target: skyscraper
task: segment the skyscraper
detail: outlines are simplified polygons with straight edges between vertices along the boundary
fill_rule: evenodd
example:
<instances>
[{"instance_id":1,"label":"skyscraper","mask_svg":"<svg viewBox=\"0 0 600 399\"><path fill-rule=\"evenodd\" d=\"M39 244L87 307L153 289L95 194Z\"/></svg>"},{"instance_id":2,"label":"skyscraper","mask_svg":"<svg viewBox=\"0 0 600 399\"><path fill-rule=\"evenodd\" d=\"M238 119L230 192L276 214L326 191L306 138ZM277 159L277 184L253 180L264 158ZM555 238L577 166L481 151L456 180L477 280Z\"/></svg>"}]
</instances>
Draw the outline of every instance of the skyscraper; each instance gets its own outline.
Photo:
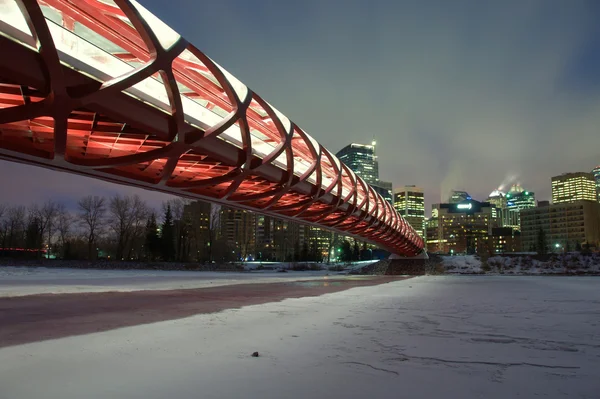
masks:
<instances>
[{"instance_id":1,"label":"skyscraper","mask_svg":"<svg viewBox=\"0 0 600 399\"><path fill-rule=\"evenodd\" d=\"M592 171L593 177L594 175L596 189L597 201L600 202L600 165L595 168Z\"/></svg>"},{"instance_id":2,"label":"skyscraper","mask_svg":"<svg viewBox=\"0 0 600 399\"><path fill-rule=\"evenodd\" d=\"M343 148L335 154L337 157L368 184L372 186L376 192L393 205L392 186L392 182L381 181L379 178L379 165L376 153L376 143L374 140L370 145L353 143Z\"/></svg>"},{"instance_id":3,"label":"skyscraper","mask_svg":"<svg viewBox=\"0 0 600 399\"><path fill-rule=\"evenodd\" d=\"M554 204L564 203L568 203L580 200L586 200L597 201L596 187L593 173L581 172L576 172L574 173L567 173L557 176L552 177L552 200Z\"/></svg>"},{"instance_id":4,"label":"skyscraper","mask_svg":"<svg viewBox=\"0 0 600 399\"><path fill-rule=\"evenodd\" d=\"M421 237L424 237L424 224L425 214L424 193L422 188L419 188L413 185L409 185L396 189L394 193L394 207L398 212L416 231Z\"/></svg>"},{"instance_id":5,"label":"skyscraper","mask_svg":"<svg viewBox=\"0 0 600 399\"><path fill-rule=\"evenodd\" d=\"M536 205L535 197L535 193L527 190L523 189L521 185L516 184L511 187L510 191L506 194L507 208L520 211L520 210L534 208Z\"/></svg>"},{"instance_id":6,"label":"skyscraper","mask_svg":"<svg viewBox=\"0 0 600 399\"><path fill-rule=\"evenodd\" d=\"M448 202L451 204L455 204L472 199L470 195L465 191L456 190L452 190L452 191L449 198L448 197Z\"/></svg>"},{"instance_id":7,"label":"skyscraper","mask_svg":"<svg viewBox=\"0 0 600 399\"><path fill-rule=\"evenodd\" d=\"M496 207L496 216L500 219L502 227L512 228L514 230L520 230L519 221L519 208L515 206L513 201L511 201L511 208L508 207L508 202L506 194L499 190L495 190L488 196L487 202L488 202Z\"/></svg>"},{"instance_id":8,"label":"skyscraper","mask_svg":"<svg viewBox=\"0 0 600 399\"><path fill-rule=\"evenodd\" d=\"M379 180L377 184L372 185L375 191L391 204L394 205L393 193L392 189L393 191L392 183L390 182Z\"/></svg>"},{"instance_id":9,"label":"skyscraper","mask_svg":"<svg viewBox=\"0 0 600 399\"><path fill-rule=\"evenodd\" d=\"M525 209L530 209L536 207L535 193L524 189L518 184L514 184L506 195L506 211L502 213L502 221L504 227L510 227L514 230L521 230L521 225L520 212Z\"/></svg>"},{"instance_id":10,"label":"skyscraper","mask_svg":"<svg viewBox=\"0 0 600 399\"><path fill-rule=\"evenodd\" d=\"M375 141L372 145L368 145L355 143L351 143L337 152L336 156L353 171L364 180L367 184L376 185L379 180L379 170L377 158L375 151Z\"/></svg>"}]
</instances>

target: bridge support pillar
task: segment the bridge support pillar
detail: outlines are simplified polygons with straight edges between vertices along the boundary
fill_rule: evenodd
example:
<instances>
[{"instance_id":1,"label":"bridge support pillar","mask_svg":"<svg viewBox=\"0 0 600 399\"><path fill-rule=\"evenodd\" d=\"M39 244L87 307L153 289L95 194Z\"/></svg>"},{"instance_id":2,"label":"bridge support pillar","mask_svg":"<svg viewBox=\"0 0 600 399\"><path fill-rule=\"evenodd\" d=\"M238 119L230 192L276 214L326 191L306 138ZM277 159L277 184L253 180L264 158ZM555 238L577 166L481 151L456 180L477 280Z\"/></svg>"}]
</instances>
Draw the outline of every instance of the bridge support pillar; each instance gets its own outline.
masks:
<instances>
[{"instance_id":1,"label":"bridge support pillar","mask_svg":"<svg viewBox=\"0 0 600 399\"><path fill-rule=\"evenodd\" d=\"M417 255L412 257L407 257L395 254L391 254L388 259L388 266L385 275L422 275L426 273L426 263L429 258L426 252L424 251Z\"/></svg>"}]
</instances>

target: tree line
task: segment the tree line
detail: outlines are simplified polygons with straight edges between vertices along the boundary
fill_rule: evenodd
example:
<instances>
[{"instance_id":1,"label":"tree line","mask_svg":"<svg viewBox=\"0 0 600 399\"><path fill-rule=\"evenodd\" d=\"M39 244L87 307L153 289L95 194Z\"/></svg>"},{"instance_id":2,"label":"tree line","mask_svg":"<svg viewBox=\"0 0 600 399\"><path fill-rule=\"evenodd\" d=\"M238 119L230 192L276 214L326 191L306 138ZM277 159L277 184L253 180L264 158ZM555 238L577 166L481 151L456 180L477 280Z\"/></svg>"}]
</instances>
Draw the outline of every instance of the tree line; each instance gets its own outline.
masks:
<instances>
[{"instance_id":1,"label":"tree line","mask_svg":"<svg viewBox=\"0 0 600 399\"><path fill-rule=\"evenodd\" d=\"M20 205L0 205L0 255L5 257L50 258L93 261L99 259L136 261L217 262L226 262L245 259L252 253L254 260L269 261L323 261L336 260L347 262L370 258L371 254L364 243L360 246L356 240L351 241L341 236L329 234L325 248L317 245L317 240L312 239L309 244L306 231L301 242L297 224L277 219L271 221L271 235L260 240L256 236L255 215L216 206L206 202L181 199L172 199L163 203L161 209L152 208L138 195L117 195L109 197L87 195L79 199L75 207L67 208L65 204L50 200L28 206ZM226 225L230 234L235 234L235 238L225 236Z\"/></svg>"},{"instance_id":2,"label":"tree line","mask_svg":"<svg viewBox=\"0 0 600 399\"><path fill-rule=\"evenodd\" d=\"M216 238L216 218L210 218L210 203L200 207L188 207L189 202L182 199L173 199L163 203L161 213L151 207L138 195L125 196L117 194L111 197L86 196L78 200L76 209L69 210L64 204L49 200L41 204L11 206L0 204L0 255L44 258L52 256L63 259L78 259L95 260L100 258L121 260L168 261L209 261L225 252Z\"/></svg>"}]
</instances>

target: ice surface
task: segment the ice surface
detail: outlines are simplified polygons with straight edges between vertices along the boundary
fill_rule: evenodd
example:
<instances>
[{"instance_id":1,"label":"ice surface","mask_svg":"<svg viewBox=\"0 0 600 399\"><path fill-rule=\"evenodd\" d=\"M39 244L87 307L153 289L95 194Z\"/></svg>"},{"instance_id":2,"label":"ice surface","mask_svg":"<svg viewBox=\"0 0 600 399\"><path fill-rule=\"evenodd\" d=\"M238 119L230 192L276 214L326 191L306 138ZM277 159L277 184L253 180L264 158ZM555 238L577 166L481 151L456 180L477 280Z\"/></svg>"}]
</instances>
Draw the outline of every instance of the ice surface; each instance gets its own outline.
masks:
<instances>
[{"instance_id":1,"label":"ice surface","mask_svg":"<svg viewBox=\"0 0 600 399\"><path fill-rule=\"evenodd\" d=\"M425 276L377 286L363 287L317 297L295 299L175 320L0 349L0 398L286 398L534 398L598 398L600 391L599 369L600 359L600 279L590 277ZM257 350L261 357L250 357Z\"/></svg>"}]
</instances>

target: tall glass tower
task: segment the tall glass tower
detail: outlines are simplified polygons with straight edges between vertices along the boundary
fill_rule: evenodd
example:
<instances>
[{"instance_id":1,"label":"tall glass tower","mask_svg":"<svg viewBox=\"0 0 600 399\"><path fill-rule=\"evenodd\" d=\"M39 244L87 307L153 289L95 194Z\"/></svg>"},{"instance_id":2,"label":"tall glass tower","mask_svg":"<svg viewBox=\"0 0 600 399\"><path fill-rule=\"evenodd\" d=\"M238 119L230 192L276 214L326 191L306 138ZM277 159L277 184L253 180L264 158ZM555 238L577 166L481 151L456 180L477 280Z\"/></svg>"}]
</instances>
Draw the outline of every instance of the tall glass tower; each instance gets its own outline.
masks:
<instances>
[{"instance_id":1,"label":"tall glass tower","mask_svg":"<svg viewBox=\"0 0 600 399\"><path fill-rule=\"evenodd\" d=\"M425 206L423 189L412 185L408 185L395 190L394 195L394 207L415 230L421 237L425 237Z\"/></svg>"},{"instance_id":2,"label":"tall glass tower","mask_svg":"<svg viewBox=\"0 0 600 399\"><path fill-rule=\"evenodd\" d=\"M336 156L354 172L359 176L364 179L366 183L372 186L375 190L380 195L391 204L393 205L392 183L379 180L379 165L376 153L376 142L374 141L369 145L365 144L351 143L336 153Z\"/></svg>"},{"instance_id":3,"label":"tall glass tower","mask_svg":"<svg viewBox=\"0 0 600 399\"><path fill-rule=\"evenodd\" d=\"M596 193L597 197L597 201L600 202L600 165L591 170L595 180Z\"/></svg>"},{"instance_id":4,"label":"tall glass tower","mask_svg":"<svg viewBox=\"0 0 600 399\"><path fill-rule=\"evenodd\" d=\"M336 156L345 164L368 184L373 185L377 185L379 178L379 170L377 158L375 151L375 144L369 145L355 143L351 143L337 152Z\"/></svg>"}]
</instances>

